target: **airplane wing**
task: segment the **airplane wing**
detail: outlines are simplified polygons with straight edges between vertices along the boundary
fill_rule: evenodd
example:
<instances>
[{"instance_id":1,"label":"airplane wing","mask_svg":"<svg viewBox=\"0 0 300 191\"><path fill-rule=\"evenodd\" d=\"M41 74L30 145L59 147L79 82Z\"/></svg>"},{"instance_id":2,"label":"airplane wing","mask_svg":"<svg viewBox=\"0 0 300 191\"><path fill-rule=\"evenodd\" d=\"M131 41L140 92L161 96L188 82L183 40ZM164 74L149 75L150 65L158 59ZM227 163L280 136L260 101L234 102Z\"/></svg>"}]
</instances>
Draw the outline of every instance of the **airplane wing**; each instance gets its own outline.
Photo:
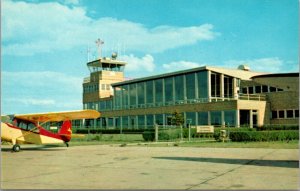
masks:
<instances>
[{"instance_id":1,"label":"airplane wing","mask_svg":"<svg viewBox=\"0 0 300 191\"><path fill-rule=\"evenodd\" d=\"M14 117L18 119L29 120L27 121L38 122L57 121L71 120L80 119L88 119L95 118L93 119L100 117L100 112L99 112L95 110L81 110L80 111L76 111L56 112L43 113L29 114L19 114L21 115L16 114Z\"/></svg>"}]
</instances>

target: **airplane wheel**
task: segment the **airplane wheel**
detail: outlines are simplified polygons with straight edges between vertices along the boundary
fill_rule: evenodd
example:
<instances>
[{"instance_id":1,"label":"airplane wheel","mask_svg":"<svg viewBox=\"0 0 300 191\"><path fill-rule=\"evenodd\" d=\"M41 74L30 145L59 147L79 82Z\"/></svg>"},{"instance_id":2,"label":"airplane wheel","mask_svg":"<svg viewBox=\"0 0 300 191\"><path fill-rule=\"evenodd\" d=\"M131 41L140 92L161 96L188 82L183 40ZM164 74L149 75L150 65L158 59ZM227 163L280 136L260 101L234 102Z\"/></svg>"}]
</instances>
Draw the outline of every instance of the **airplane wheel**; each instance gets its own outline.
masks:
<instances>
[{"instance_id":1,"label":"airplane wheel","mask_svg":"<svg viewBox=\"0 0 300 191\"><path fill-rule=\"evenodd\" d=\"M21 148L20 149L20 145L16 144L15 144L12 149L13 149L14 152L19 152Z\"/></svg>"}]
</instances>

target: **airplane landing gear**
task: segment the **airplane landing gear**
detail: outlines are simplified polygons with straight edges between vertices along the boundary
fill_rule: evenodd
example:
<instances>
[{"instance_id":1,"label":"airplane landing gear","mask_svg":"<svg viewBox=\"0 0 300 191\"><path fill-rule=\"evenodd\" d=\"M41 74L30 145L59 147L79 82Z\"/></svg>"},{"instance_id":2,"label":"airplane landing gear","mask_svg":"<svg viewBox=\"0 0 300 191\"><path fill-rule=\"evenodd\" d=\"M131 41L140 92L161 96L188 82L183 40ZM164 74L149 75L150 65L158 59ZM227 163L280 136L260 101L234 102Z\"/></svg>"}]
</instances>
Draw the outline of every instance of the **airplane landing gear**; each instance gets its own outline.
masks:
<instances>
[{"instance_id":1,"label":"airplane landing gear","mask_svg":"<svg viewBox=\"0 0 300 191\"><path fill-rule=\"evenodd\" d=\"M69 145L66 141L65 143L68 148L69 146Z\"/></svg>"},{"instance_id":2,"label":"airplane landing gear","mask_svg":"<svg viewBox=\"0 0 300 191\"><path fill-rule=\"evenodd\" d=\"M19 152L21 150L20 145L16 144L14 144L12 150L15 152Z\"/></svg>"}]
</instances>

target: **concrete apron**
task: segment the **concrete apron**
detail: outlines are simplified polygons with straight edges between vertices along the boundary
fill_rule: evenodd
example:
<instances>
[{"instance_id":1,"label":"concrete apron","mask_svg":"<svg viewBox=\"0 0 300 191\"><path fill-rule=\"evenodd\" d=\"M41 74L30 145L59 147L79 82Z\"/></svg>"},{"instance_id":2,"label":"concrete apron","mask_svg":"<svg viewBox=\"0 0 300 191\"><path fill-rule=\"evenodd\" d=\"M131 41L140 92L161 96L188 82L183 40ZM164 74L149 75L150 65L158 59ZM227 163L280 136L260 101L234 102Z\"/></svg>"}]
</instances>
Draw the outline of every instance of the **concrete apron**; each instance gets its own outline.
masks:
<instances>
[{"instance_id":1,"label":"concrete apron","mask_svg":"<svg viewBox=\"0 0 300 191\"><path fill-rule=\"evenodd\" d=\"M229 190L234 189L238 190L245 189L251 190L256 189L290 189L295 190L299 188L298 149L265 149L231 148L194 148L172 147L140 147L128 146L124 147L104 145L94 145L92 146L82 146L49 148L45 148L37 146L23 146L21 151L17 153L12 153L9 147L2 146L2 163L1 188L4 189L189 189L224 189Z\"/></svg>"}]
</instances>

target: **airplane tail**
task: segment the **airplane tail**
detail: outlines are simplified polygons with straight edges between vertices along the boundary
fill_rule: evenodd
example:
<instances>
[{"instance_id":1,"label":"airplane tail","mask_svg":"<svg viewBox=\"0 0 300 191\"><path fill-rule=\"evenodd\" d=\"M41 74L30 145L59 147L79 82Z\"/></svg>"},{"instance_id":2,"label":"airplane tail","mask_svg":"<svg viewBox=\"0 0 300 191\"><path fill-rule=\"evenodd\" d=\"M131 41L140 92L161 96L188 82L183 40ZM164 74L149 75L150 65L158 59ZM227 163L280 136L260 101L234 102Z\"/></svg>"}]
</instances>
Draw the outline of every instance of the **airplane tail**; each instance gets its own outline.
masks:
<instances>
[{"instance_id":1,"label":"airplane tail","mask_svg":"<svg viewBox=\"0 0 300 191\"><path fill-rule=\"evenodd\" d=\"M62 138L65 142L69 142L71 140L72 130L72 124L70 120L66 120L68 121L64 121L60 130L58 133Z\"/></svg>"}]
</instances>

